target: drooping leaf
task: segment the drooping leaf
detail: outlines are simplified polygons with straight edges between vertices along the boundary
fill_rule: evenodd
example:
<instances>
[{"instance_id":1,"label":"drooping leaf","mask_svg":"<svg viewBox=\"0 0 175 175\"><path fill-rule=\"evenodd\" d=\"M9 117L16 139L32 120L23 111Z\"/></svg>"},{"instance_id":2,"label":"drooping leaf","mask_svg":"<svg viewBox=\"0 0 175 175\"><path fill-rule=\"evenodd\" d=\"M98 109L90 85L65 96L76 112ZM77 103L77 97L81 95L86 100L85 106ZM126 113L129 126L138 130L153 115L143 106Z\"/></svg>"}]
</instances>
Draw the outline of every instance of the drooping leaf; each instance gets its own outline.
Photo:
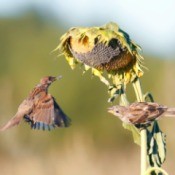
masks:
<instances>
[{"instance_id":1,"label":"drooping leaf","mask_svg":"<svg viewBox=\"0 0 175 175\"><path fill-rule=\"evenodd\" d=\"M123 127L128 130L132 132L133 140L134 138L134 143L137 143L135 144L140 145L141 141L140 136L140 132L134 125L123 123Z\"/></svg>"},{"instance_id":2,"label":"drooping leaf","mask_svg":"<svg viewBox=\"0 0 175 175\"><path fill-rule=\"evenodd\" d=\"M152 131L150 133L148 130L148 143L147 141L148 147L148 157L150 166L156 166L161 167L166 158L166 145L165 134L161 131L157 122L156 120L153 125Z\"/></svg>"}]
</instances>

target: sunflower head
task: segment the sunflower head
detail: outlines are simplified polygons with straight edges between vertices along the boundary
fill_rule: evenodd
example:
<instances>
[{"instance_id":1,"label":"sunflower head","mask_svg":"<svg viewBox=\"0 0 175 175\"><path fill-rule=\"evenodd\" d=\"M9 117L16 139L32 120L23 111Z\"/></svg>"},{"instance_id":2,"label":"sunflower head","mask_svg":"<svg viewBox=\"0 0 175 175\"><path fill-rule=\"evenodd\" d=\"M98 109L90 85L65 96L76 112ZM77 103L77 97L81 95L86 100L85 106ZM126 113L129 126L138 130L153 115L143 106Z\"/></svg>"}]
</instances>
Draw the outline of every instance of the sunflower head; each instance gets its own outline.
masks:
<instances>
[{"instance_id":1,"label":"sunflower head","mask_svg":"<svg viewBox=\"0 0 175 175\"><path fill-rule=\"evenodd\" d=\"M100 78L105 84L109 85L108 79L111 79L116 86L120 84L126 84L133 81L136 77L140 77L143 75L142 66L142 61L143 57L139 53L140 47L132 41L127 33L120 29L118 25L112 22L100 27L78 27L72 28L61 37L61 41L58 47L57 47L60 51L65 57L72 68L73 68L79 63L84 65L86 70L90 68L92 69L92 73ZM106 78L103 74L106 70L108 77Z\"/></svg>"}]
</instances>

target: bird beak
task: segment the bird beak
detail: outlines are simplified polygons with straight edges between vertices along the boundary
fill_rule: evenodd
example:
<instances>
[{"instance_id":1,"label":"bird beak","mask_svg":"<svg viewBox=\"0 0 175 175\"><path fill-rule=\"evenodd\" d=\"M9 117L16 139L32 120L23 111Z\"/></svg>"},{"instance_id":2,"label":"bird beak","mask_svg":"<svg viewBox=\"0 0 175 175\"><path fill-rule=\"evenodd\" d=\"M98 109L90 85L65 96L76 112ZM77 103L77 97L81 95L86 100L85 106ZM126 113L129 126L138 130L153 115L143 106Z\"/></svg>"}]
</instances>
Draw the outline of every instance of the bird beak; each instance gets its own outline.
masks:
<instances>
[{"instance_id":1,"label":"bird beak","mask_svg":"<svg viewBox=\"0 0 175 175\"><path fill-rule=\"evenodd\" d=\"M60 80L62 77L62 75L60 75L56 77L55 76L56 80Z\"/></svg>"},{"instance_id":2,"label":"bird beak","mask_svg":"<svg viewBox=\"0 0 175 175\"><path fill-rule=\"evenodd\" d=\"M53 82L62 78L62 75L60 75L56 77L51 77L51 81Z\"/></svg>"},{"instance_id":3,"label":"bird beak","mask_svg":"<svg viewBox=\"0 0 175 175\"><path fill-rule=\"evenodd\" d=\"M113 113L113 107L109 107L108 110L109 113Z\"/></svg>"},{"instance_id":4,"label":"bird beak","mask_svg":"<svg viewBox=\"0 0 175 175\"><path fill-rule=\"evenodd\" d=\"M52 82L56 81L56 77L51 77L50 80Z\"/></svg>"}]
</instances>

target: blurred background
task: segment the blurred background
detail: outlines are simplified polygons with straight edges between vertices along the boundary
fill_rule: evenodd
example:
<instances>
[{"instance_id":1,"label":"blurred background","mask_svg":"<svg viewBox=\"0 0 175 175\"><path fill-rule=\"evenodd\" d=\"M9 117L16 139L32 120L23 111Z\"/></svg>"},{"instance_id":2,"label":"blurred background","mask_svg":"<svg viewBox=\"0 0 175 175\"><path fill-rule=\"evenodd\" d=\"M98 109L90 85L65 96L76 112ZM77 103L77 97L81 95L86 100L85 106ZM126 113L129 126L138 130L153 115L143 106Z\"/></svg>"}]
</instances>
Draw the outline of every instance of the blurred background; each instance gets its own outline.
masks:
<instances>
[{"instance_id":1,"label":"blurred background","mask_svg":"<svg viewBox=\"0 0 175 175\"><path fill-rule=\"evenodd\" d=\"M117 174L124 175L128 174L132 175L139 174L140 170L140 153L139 146L133 143L132 134L123 128L121 121L107 113L107 109L111 104L107 103L108 96L106 87L96 77L92 77L90 73L82 75L82 71L79 67L72 71L66 61L63 57L57 57L57 53L52 53L58 44L60 36L73 26L99 26L111 21L118 23L122 29L129 33L131 38L142 47L145 60L145 65L150 70L145 70L145 74L141 79L144 92L150 91L157 102L171 106L175 106L175 29L175 13L174 9L175 3L173 0L153 0L142 1L132 0L111 0L105 1L95 0L69 0L65 1L57 0L25 0L0 0L0 7L0 102L0 123L3 124L14 115L17 110L18 106L34 86L38 83L40 78L46 75L63 75L63 79L54 83L50 88L50 93L53 94L62 108L72 120L72 127L64 129L57 129L50 132L34 131L24 122L17 127L0 134L0 164L1 174L6 175L46 175L50 174L59 175L112 175ZM175 119L170 118L160 120L160 125L162 129L167 135L167 159L163 166L172 175L175 171L174 167L175 157L175 135L173 134L175 129ZM129 95L130 101L135 101L131 86Z\"/></svg>"}]
</instances>

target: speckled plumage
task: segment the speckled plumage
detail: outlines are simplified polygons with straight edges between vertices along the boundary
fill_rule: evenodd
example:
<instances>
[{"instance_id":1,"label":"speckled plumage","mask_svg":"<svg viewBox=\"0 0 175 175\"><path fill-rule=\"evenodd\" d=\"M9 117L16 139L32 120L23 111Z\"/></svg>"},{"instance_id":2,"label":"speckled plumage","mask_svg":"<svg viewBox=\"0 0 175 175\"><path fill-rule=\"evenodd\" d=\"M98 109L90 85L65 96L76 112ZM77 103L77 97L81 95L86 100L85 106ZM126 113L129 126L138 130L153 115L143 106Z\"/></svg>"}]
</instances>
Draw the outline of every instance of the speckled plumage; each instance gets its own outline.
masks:
<instances>
[{"instance_id":1,"label":"speckled plumage","mask_svg":"<svg viewBox=\"0 0 175 175\"><path fill-rule=\"evenodd\" d=\"M56 77L48 76L41 79L39 84L37 84L35 88L31 91L29 95L20 105L17 112L14 117L10 120L3 126L0 129L0 131L3 131L12 127L19 124L24 117L24 120L30 124L32 129L37 129L48 130L52 129L57 126L58 127L68 127L70 124L70 120L64 113L57 103L53 96L52 95L48 93L48 88L52 83L54 81L57 79Z\"/></svg>"},{"instance_id":2,"label":"speckled plumage","mask_svg":"<svg viewBox=\"0 0 175 175\"><path fill-rule=\"evenodd\" d=\"M175 108L167 108L169 107L162 105L157 104L159 103L151 102L135 102L128 106L118 106L120 105L114 106L109 108L108 111L109 112L116 116L120 118L123 122L133 124L137 126L150 124L153 121L157 119L162 116L171 116L175 117Z\"/></svg>"}]
</instances>

